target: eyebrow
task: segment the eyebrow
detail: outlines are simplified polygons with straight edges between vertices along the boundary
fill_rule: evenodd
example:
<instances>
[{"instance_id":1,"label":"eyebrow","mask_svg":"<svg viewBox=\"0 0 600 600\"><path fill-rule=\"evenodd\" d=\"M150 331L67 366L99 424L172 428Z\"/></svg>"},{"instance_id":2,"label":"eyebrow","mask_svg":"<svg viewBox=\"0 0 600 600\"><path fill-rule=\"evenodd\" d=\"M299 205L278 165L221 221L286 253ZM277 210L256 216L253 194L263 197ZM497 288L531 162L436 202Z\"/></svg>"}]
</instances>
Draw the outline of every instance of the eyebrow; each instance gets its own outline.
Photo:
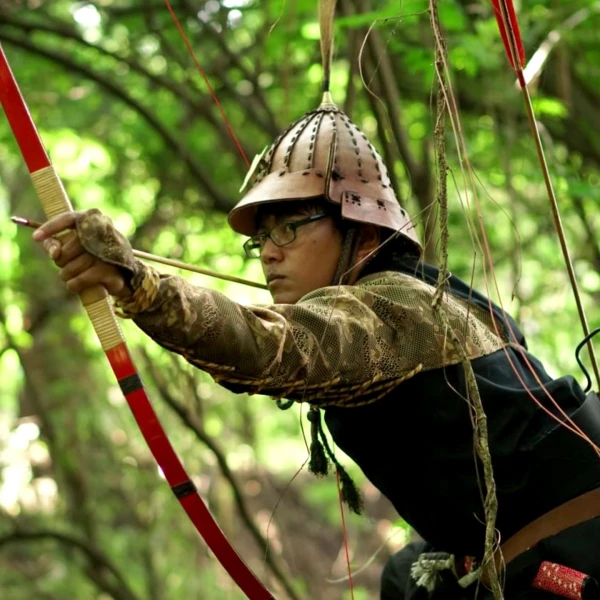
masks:
<instances>
[{"instance_id":1,"label":"eyebrow","mask_svg":"<svg viewBox=\"0 0 600 600\"><path fill-rule=\"evenodd\" d=\"M292 211L288 212L281 212L280 214L272 213L267 213L257 220L257 231L263 229L267 229L266 222L268 219L273 218L274 222L274 226L285 222L289 222L291 218L292 219L298 218L298 220L305 217L311 216L311 213L305 213L301 211Z\"/></svg>"}]
</instances>

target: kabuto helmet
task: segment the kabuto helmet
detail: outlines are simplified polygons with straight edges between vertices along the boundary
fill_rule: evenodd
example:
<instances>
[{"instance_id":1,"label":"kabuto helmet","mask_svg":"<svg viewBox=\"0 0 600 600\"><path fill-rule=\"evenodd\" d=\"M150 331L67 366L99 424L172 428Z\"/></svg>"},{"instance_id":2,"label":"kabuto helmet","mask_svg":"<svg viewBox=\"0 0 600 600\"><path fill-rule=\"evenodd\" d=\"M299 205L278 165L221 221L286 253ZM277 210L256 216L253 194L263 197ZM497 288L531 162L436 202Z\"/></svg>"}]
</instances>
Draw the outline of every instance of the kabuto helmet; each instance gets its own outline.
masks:
<instances>
[{"instance_id":1,"label":"kabuto helmet","mask_svg":"<svg viewBox=\"0 0 600 600\"><path fill-rule=\"evenodd\" d=\"M244 235L255 235L257 209L266 204L288 201L309 200L321 197L330 202L339 205L342 219L360 223L372 224L397 233L408 242L415 254L421 255L422 247L410 218L398 201L383 160L365 135L334 103L329 90L329 79L333 46L332 39L334 2L328 2L329 14L321 14L321 48L323 57L324 91L323 100L318 108L307 113L282 132L254 167L252 187L229 214L229 223L233 230Z\"/></svg>"}]
</instances>

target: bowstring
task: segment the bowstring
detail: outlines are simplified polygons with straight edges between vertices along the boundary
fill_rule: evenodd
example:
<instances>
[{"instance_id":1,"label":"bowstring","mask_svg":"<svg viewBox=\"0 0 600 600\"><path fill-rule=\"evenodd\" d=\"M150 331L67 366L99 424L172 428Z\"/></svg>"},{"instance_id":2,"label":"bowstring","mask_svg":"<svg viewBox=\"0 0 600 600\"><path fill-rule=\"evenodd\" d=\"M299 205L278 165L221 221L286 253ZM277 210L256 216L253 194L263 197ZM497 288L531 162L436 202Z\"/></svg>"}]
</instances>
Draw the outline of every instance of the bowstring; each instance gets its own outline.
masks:
<instances>
[{"instance_id":1,"label":"bowstring","mask_svg":"<svg viewBox=\"0 0 600 600\"><path fill-rule=\"evenodd\" d=\"M348 269L341 274L340 279L336 286L336 292L331 305L327 321L319 341L319 348L323 344L340 296L345 278L352 272L367 262L386 245L402 234L402 230L398 230L385 240L379 243L375 249L367 256L355 264L350 265ZM349 552L346 520L341 490L339 473L336 468L336 478L343 539L343 544L348 574L342 581L348 580L351 597L354 600L354 590L352 570ZM376 19L369 29L361 45L358 58L361 80L364 86L371 95L384 106L384 111L389 124L389 116L383 100L373 91L369 87L363 76L361 61L362 54L368 35L379 21L386 21L390 19ZM308 390L308 376L300 401L300 422L302 433L306 447L309 447L303 422L302 415L303 400ZM432 205L415 214L415 218L426 212L429 219L430 211L435 207ZM420 16L422 12L403 16ZM396 148L398 152L395 136L392 135ZM402 229L410 225L406 224Z\"/></svg>"},{"instance_id":2,"label":"bowstring","mask_svg":"<svg viewBox=\"0 0 600 600\"><path fill-rule=\"evenodd\" d=\"M342 493L340 481L340 475L338 470L336 470L336 482L338 494L339 508L341 516L342 524L343 546L345 554L345 558L347 569L350 594L352 600L354 600L354 588L352 570L347 537L347 531L345 513L342 497Z\"/></svg>"},{"instance_id":3,"label":"bowstring","mask_svg":"<svg viewBox=\"0 0 600 600\"><path fill-rule=\"evenodd\" d=\"M188 51L205 82L209 90L212 99L217 106L222 118L235 145L247 168L250 168L250 164L216 94L205 72L197 58L189 40L184 31L175 12L170 4L169 0L163 0L185 44ZM343 541L348 570L349 584L351 598L354 599L354 590L353 586L351 568L347 538L347 532L341 492L338 474L338 483L337 487L341 514L342 532ZM291 484L298 475L308 460L307 458L302 466L298 469L286 486L282 493L271 514L267 530L266 539L268 543L271 524L282 499ZM303 423L302 414L300 414L300 423L302 434L305 444L308 449L308 445ZM269 549L268 544L265 549L265 554L264 561L266 565L266 554ZM303 398L307 391L307 387L304 388Z\"/></svg>"},{"instance_id":4,"label":"bowstring","mask_svg":"<svg viewBox=\"0 0 600 600\"><path fill-rule=\"evenodd\" d=\"M197 69L204 80L213 101L217 107L229 134L233 141L241 157L245 164L248 170L250 167L250 163L231 125L214 89L211 84L209 79L205 71L197 58L190 41L183 28L173 8L168 0L164 0L166 7L170 14L179 33L182 38L187 49Z\"/></svg>"},{"instance_id":5,"label":"bowstring","mask_svg":"<svg viewBox=\"0 0 600 600\"><path fill-rule=\"evenodd\" d=\"M250 163L228 118L218 97L196 55L190 41L183 28L173 8L168 0L164 0L165 5L198 71L202 77L209 91L210 96L217 107L223 121L230 136L233 141L235 146L247 169L250 169ZM276 511L285 493L303 468L307 461L300 467L287 484L270 515L265 534L265 546L263 558L263 579L265 578L267 566L267 558L270 548L270 538L271 528Z\"/></svg>"}]
</instances>

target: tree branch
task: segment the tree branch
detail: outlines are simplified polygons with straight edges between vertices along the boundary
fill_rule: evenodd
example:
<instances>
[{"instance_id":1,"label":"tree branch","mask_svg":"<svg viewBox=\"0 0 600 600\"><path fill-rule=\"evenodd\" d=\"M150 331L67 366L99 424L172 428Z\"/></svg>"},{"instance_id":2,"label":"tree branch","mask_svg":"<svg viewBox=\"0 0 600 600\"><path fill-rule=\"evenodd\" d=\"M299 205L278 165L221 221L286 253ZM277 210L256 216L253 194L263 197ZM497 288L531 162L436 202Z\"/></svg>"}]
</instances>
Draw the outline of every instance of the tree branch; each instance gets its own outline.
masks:
<instances>
[{"instance_id":1,"label":"tree branch","mask_svg":"<svg viewBox=\"0 0 600 600\"><path fill-rule=\"evenodd\" d=\"M228 211L231 207L231 202L212 183L210 177L191 156L189 152L148 109L134 99L111 80L99 74L84 66L74 62L69 58L55 51L38 47L30 41L16 37L10 34L2 33L2 40L18 47L61 65L70 71L75 72L93 81L118 98L143 117L151 127L163 140L168 148L183 160L200 186L212 200L215 207L223 211Z\"/></svg>"},{"instance_id":2,"label":"tree branch","mask_svg":"<svg viewBox=\"0 0 600 600\"><path fill-rule=\"evenodd\" d=\"M87 541L67 533L49 529L42 529L35 531L28 531L16 528L13 532L0 537L0 548L16 542L36 541L49 539L57 542L64 546L78 550L84 556L88 563L88 575L95 582L99 589L110 594L116 600L141 600L131 589L119 571L106 555L99 549Z\"/></svg>"},{"instance_id":3,"label":"tree branch","mask_svg":"<svg viewBox=\"0 0 600 600\"><path fill-rule=\"evenodd\" d=\"M39 23L31 23L18 18L0 15L0 25L4 24L27 34L37 31L45 32L63 39L69 39L82 46L127 66L130 70L140 75L159 88L166 89L189 108L193 114L201 114L215 129L224 141L229 141L229 135L222 121L213 115L210 108L212 100L206 96L203 101L195 98L189 93L187 88L173 80L153 73L145 68L137 60L111 52L100 46L95 45L81 38L76 30L65 23L50 25Z\"/></svg>"}]
</instances>

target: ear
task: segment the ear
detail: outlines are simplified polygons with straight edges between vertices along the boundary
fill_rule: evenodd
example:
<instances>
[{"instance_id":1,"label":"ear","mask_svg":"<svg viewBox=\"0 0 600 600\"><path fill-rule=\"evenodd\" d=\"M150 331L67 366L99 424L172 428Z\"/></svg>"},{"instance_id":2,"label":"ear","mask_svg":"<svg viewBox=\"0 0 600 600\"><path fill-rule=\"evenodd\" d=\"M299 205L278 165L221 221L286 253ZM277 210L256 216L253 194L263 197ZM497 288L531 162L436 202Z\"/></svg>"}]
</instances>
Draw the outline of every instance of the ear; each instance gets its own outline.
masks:
<instances>
[{"instance_id":1,"label":"ear","mask_svg":"<svg viewBox=\"0 0 600 600\"><path fill-rule=\"evenodd\" d=\"M381 232L379 227L371 224L363 224L360 229L359 234L358 247L357 247L355 264L360 263L378 248L381 240Z\"/></svg>"}]
</instances>

